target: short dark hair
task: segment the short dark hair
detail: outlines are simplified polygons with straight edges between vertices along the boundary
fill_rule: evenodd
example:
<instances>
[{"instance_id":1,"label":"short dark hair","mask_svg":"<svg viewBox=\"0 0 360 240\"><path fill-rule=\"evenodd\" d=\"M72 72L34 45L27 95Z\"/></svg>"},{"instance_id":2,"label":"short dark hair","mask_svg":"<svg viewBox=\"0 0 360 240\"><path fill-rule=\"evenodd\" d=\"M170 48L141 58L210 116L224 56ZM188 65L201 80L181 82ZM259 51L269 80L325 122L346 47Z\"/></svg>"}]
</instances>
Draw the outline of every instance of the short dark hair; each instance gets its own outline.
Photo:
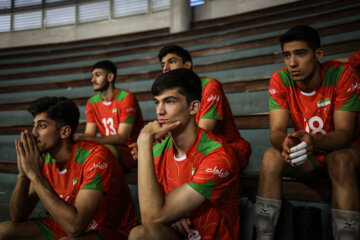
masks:
<instances>
[{"instance_id":1,"label":"short dark hair","mask_svg":"<svg viewBox=\"0 0 360 240\"><path fill-rule=\"evenodd\" d=\"M161 62L163 57L170 53L174 54L178 56L182 59L183 63L190 61L192 64L192 58L189 52L185 49L179 46L175 45L168 45L170 46L166 46L161 49L158 54L159 61Z\"/></svg>"},{"instance_id":2,"label":"short dark hair","mask_svg":"<svg viewBox=\"0 0 360 240\"><path fill-rule=\"evenodd\" d=\"M68 124L71 128L71 139L77 128L79 121L79 117L80 115L79 110L75 103L65 97L42 97L32 102L28 110L34 117L41 113L46 113L49 118L55 121L56 125L58 129Z\"/></svg>"},{"instance_id":3,"label":"short dark hair","mask_svg":"<svg viewBox=\"0 0 360 240\"><path fill-rule=\"evenodd\" d=\"M116 65L112 62L108 60L103 60L98 62L93 65L91 71L98 68L99 69L104 69L106 71L114 74L114 80L116 80L117 74L117 69Z\"/></svg>"},{"instance_id":4,"label":"short dark hair","mask_svg":"<svg viewBox=\"0 0 360 240\"><path fill-rule=\"evenodd\" d=\"M183 68L179 68L165 73L160 74L153 83L151 91L153 96L157 96L161 94L165 90L179 88L179 93L185 96L188 104L195 100L201 101L202 86L200 79L197 74L196 74L191 70Z\"/></svg>"},{"instance_id":5,"label":"short dark hair","mask_svg":"<svg viewBox=\"0 0 360 240\"><path fill-rule=\"evenodd\" d=\"M314 51L321 47L320 36L317 30L309 26L305 25L299 25L292 28L285 33L281 35L279 39L281 43L281 46L282 50L285 43L296 41L303 41L307 43L310 48Z\"/></svg>"}]
</instances>

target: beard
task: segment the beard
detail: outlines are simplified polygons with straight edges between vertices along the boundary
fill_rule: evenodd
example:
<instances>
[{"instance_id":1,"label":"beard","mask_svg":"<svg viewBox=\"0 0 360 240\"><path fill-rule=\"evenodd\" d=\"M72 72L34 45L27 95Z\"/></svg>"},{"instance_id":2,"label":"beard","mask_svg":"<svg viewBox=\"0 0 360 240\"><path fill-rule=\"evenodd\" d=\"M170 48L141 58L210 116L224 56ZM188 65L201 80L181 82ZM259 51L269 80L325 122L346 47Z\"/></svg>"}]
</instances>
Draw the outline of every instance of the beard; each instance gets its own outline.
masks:
<instances>
[{"instance_id":1,"label":"beard","mask_svg":"<svg viewBox=\"0 0 360 240\"><path fill-rule=\"evenodd\" d=\"M106 81L103 85L99 85L99 88L93 90L96 91L102 92L108 89L110 85L109 81Z\"/></svg>"}]
</instances>

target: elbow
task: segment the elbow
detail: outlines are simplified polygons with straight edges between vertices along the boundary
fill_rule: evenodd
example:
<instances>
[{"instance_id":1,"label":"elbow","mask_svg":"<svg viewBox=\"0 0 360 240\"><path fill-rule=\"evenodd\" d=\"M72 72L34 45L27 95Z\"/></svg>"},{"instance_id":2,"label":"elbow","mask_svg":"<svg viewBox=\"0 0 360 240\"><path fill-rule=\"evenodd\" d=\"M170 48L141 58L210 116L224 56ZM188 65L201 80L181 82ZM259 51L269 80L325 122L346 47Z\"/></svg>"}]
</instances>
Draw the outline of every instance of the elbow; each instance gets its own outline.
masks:
<instances>
[{"instance_id":1,"label":"elbow","mask_svg":"<svg viewBox=\"0 0 360 240\"><path fill-rule=\"evenodd\" d=\"M143 213L142 212L141 217L142 224L157 223L162 223L162 219L159 218L161 217L157 214L151 214Z\"/></svg>"},{"instance_id":2,"label":"elbow","mask_svg":"<svg viewBox=\"0 0 360 240\"><path fill-rule=\"evenodd\" d=\"M66 229L64 228L65 231L69 237L75 238L80 236L84 233L85 229L85 227L81 226L80 226L77 224L71 224L73 225L69 225Z\"/></svg>"}]
</instances>

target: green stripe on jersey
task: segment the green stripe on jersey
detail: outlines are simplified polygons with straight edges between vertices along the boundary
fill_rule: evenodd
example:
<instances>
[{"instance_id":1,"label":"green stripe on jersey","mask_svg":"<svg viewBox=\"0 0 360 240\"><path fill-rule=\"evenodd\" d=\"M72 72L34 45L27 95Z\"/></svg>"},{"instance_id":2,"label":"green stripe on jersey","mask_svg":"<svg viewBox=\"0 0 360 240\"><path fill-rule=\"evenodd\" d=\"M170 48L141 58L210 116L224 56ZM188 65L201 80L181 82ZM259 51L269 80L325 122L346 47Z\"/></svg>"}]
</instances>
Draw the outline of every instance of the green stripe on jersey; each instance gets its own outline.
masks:
<instances>
[{"instance_id":1,"label":"green stripe on jersey","mask_svg":"<svg viewBox=\"0 0 360 240\"><path fill-rule=\"evenodd\" d=\"M324 79L323 86L329 86L336 85L341 74L342 74L344 67L345 66L339 66L335 67L331 67L326 69L324 69Z\"/></svg>"},{"instance_id":2,"label":"green stripe on jersey","mask_svg":"<svg viewBox=\"0 0 360 240\"><path fill-rule=\"evenodd\" d=\"M221 120L221 119L217 111L217 107L216 105L212 105L210 109L206 112L202 118L205 119L212 119Z\"/></svg>"},{"instance_id":3,"label":"green stripe on jersey","mask_svg":"<svg viewBox=\"0 0 360 240\"><path fill-rule=\"evenodd\" d=\"M154 159L163 154L163 151L164 153L166 149L168 149L172 147L172 138L170 134L167 138L160 143L156 144L153 148L153 155Z\"/></svg>"},{"instance_id":4,"label":"green stripe on jersey","mask_svg":"<svg viewBox=\"0 0 360 240\"><path fill-rule=\"evenodd\" d=\"M199 79L201 80L202 88L203 89L204 89L206 85L211 79L207 78L204 77L204 78Z\"/></svg>"},{"instance_id":5,"label":"green stripe on jersey","mask_svg":"<svg viewBox=\"0 0 360 240\"><path fill-rule=\"evenodd\" d=\"M203 184L195 183L191 182L187 184L207 199L210 200L211 200L211 196L213 188L215 181L215 179L212 180L208 182Z\"/></svg>"},{"instance_id":6,"label":"green stripe on jersey","mask_svg":"<svg viewBox=\"0 0 360 240\"><path fill-rule=\"evenodd\" d=\"M89 103L98 103L102 101L102 98L100 93L94 96L89 99Z\"/></svg>"},{"instance_id":7,"label":"green stripe on jersey","mask_svg":"<svg viewBox=\"0 0 360 240\"><path fill-rule=\"evenodd\" d=\"M117 94L115 98L115 100L122 101L128 94L128 92L124 91L119 89Z\"/></svg>"},{"instance_id":8,"label":"green stripe on jersey","mask_svg":"<svg viewBox=\"0 0 360 240\"><path fill-rule=\"evenodd\" d=\"M92 151L91 149L87 150L80 147L77 147L75 155L74 160L75 161L79 163L83 164L88 156L91 152Z\"/></svg>"},{"instance_id":9,"label":"green stripe on jersey","mask_svg":"<svg viewBox=\"0 0 360 240\"><path fill-rule=\"evenodd\" d=\"M197 150L201 153L205 155L209 154L212 151L222 146L221 144L213 140L207 136L205 132L203 132L201 136L201 138L198 144L197 145Z\"/></svg>"},{"instance_id":10,"label":"green stripe on jersey","mask_svg":"<svg viewBox=\"0 0 360 240\"><path fill-rule=\"evenodd\" d=\"M135 123L134 122L134 118L133 114L129 114L131 115L123 122L129 124Z\"/></svg>"},{"instance_id":11,"label":"green stripe on jersey","mask_svg":"<svg viewBox=\"0 0 360 240\"><path fill-rule=\"evenodd\" d=\"M339 110L344 110L349 111L360 112L360 99L358 94L356 93L355 93L352 98L347 101L347 102L343 104Z\"/></svg>"},{"instance_id":12,"label":"green stripe on jersey","mask_svg":"<svg viewBox=\"0 0 360 240\"><path fill-rule=\"evenodd\" d=\"M290 86L295 87L294 81L292 79L290 74L288 70L283 70L278 72L281 78L282 82L284 86Z\"/></svg>"},{"instance_id":13,"label":"green stripe on jersey","mask_svg":"<svg viewBox=\"0 0 360 240\"><path fill-rule=\"evenodd\" d=\"M51 156L48 152L45 157L45 164L51 164L55 163L55 159L51 157Z\"/></svg>"},{"instance_id":14,"label":"green stripe on jersey","mask_svg":"<svg viewBox=\"0 0 360 240\"><path fill-rule=\"evenodd\" d=\"M100 173L97 173L96 175L90 182L86 183L82 189L83 190L98 190L104 192L104 188L103 187L101 178Z\"/></svg>"},{"instance_id":15,"label":"green stripe on jersey","mask_svg":"<svg viewBox=\"0 0 360 240\"><path fill-rule=\"evenodd\" d=\"M269 108L270 110L277 109L281 109L281 108L278 103L274 100L272 96L269 96Z\"/></svg>"}]
</instances>

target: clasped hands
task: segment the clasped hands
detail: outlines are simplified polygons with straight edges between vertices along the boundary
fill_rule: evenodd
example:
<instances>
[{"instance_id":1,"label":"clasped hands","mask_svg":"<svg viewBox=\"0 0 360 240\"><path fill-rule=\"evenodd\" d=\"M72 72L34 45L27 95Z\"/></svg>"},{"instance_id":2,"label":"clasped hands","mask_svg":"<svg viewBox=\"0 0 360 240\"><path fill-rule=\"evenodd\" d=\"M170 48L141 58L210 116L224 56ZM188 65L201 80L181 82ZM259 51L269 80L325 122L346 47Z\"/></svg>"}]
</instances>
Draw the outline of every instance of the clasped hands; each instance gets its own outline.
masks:
<instances>
[{"instance_id":1,"label":"clasped hands","mask_svg":"<svg viewBox=\"0 0 360 240\"><path fill-rule=\"evenodd\" d=\"M289 133L285 139L283 143L283 150L282 155L284 158L284 160L288 162L292 167L298 166L306 162L307 157L312 154L312 153L314 149L314 141L312 136L308 133L306 131L300 130L300 131Z\"/></svg>"},{"instance_id":2,"label":"clasped hands","mask_svg":"<svg viewBox=\"0 0 360 240\"><path fill-rule=\"evenodd\" d=\"M20 140L16 139L15 144L17 155L17 164L20 177L21 176L27 176L30 180L37 176L40 176L42 173L42 169L44 162L44 155L40 154L38 147L37 142L34 136L26 130L21 133Z\"/></svg>"}]
</instances>

